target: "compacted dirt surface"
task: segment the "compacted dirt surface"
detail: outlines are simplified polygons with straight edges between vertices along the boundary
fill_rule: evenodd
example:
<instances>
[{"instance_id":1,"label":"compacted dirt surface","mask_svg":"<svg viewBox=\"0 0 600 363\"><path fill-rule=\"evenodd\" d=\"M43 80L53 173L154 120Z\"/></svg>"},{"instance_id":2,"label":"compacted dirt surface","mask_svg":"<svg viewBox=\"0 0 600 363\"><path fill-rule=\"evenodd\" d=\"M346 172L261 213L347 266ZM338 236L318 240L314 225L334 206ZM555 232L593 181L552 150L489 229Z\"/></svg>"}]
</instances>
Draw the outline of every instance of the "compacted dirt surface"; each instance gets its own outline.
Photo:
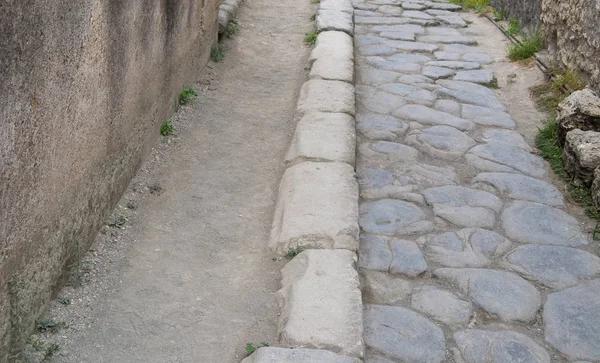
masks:
<instances>
[{"instance_id":1,"label":"compacted dirt surface","mask_svg":"<svg viewBox=\"0 0 600 363\"><path fill-rule=\"evenodd\" d=\"M119 216L130 215L124 230L107 227L84 261L84 286L64 289L46 318L60 325L31 339L38 345L57 343L60 349L52 358L52 362L239 362L246 354L246 343L275 342L278 308L274 293L279 289L280 269L284 262L267 249L278 183L283 171L283 160L296 123L294 116L297 94L306 77L305 65L310 49L303 44L304 34L312 28L310 17L315 7L308 1L285 1L247 0L239 10L240 31L225 42L225 59L217 64L210 62L200 83L196 85L200 96L189 106L184 106L174 121L176 135L165 138L142 169L113 217L119 225ZM41 359L41 350L32 360Z\"/></svg>"}]
</instances>

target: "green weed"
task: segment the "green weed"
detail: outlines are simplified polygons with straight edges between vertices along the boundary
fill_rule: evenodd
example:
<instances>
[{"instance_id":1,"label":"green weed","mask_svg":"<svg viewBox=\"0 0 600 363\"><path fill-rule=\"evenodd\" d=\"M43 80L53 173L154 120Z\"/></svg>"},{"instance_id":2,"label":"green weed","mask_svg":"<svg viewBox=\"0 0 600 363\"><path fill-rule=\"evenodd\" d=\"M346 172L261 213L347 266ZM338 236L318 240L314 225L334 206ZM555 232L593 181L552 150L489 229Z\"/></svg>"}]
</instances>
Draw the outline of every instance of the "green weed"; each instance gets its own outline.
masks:
<instances>
[{"instance_id":1,"label":"green weed","mask_svg":"<svg viewBox=\"0 0 600 363\"><path fill-rule=\"evenodd\" d=\"M539 34L535 34L531 36L524 39L521 44L513 44L509 47L508 52L508 58L512 61L522 60L527 59L533 57L536 53L542 49L542 39Z\"/></svg>"},{"instance_id":2,"label":"green weed","mask_svg":"<svg viewBox=\"0 0 600 363\"><path fill-rule=\"evenodd\" d=\"M111 227L122 229L126 224L128 220L126 216L123 214L114 214L108 221L107 224L110 228Z\"/></svg>"},{"instance_id":3,"label":"green weed","mask_svg":"<svg viewBox=\"0 0 600 363\"><path fill-rule=\"evenodd\" d=\"M315 45L318 34L318 32L316 28L314 30L308 33L306 33L304 40L308 45L313 46Z\"/></svg>"},{"instance_id":4,"label":"green weed","mask_svg":"<svg viewBox=\"0 0 600 363\"><path fill-rule=\"evenodd\" d=\"M510 18L509 23L509 25L506 31L508 35L516 35L520 33L521 31L520 23L518 19L514 18Z\"/></svg>"},{"instance_id":5,"label":"green weed","mask_svg":"<svg viewBox=\"0 0 600 363\"><path fill-rule=\"evenodd\" d=\"M493 16L496 21L501 21L506 19L507 17L507 15L505 11L501 9L493 9L493 13L492 11Z\"/></svg>"},{"instance_id":6,"label":"green weed","mask_svg":"<svg viewBox=\"0 0 600 363\"><path fill-rule=\"evenodd\" d=\"M478 12L487 12L489 9L490 5L490 1L488 0L450 0L450 2L461 6L464 8L470 9L474 9Z\"/></svg>"},{"instance_id":7,"label":"green weed","mask_svg":"<svg viewBox=\"0 0 600 363\"><path fill-rule=\"evenodd\" d=\"M161 135L166 136L170 135L170 134L174 133L175 129L173 125L171 120L167 120L163 125L161 125L160 131Z\"/></svg>"},{"instance_id":8,"label":"green weed","mask_svg":"<svg viewBox=\"0 0 600 363\"><path fill-rule=\"evenodd\" d=\"M227 37L231 37L237 33L238 33L240 27L238 21L236 20L231 20L227 27L227 28L225 31L225 33Z\"/></svg>"},{"instance_id":9,"label":"green weed","mask_svg":"<svg viewBox=\"0 0 600 363\"><path fill-rule=\"evenodd\" d=\"M224 50L225 52L224 45L221 43L216 43L211 49L211 60L216 63L221 62L224 58Z\"/></svg>"},{"instance_id":10,"label":"green weed","mask_svg":"<svg viewBox=\"0 0 600 363\"><path fill-rule=\"evenodd\" d=\"M285 257L290 258L292 258L296 256L306 249L305 246L301 246L299 245L294 248L290 247L285 254Z\"/></svg>"},{"instance_id":11,"label":"green weed","mask_svg":"<svg viewBox=\"0 0 600 363\"><path fill-rule=\"evenodd\" d=\"M562 92L566 89L569 93L569 94L575 91L581 90L586 87L586 83L573 71L569 69L567 70L558 70L556 69L551 71L555 79L552 82L552 89L556 92Z\"/></svg>"},{"instance_id":12,"label":"green weed","mask_svg":"<svg viewBox=\"0 0 600 363\"><path fill-rule=\"evenodd\" d=\"M265 341L262 341L260 344L256 345L252 343L247 343L245 349L247 354L249 355L253 353L259 348L263 347L267 347L270 345L269 342Z\"/></svg>"},{"instance_id":13,"label":"green weed","mask_svg":"<svg viewBox=\"0 0 600 363\"><path fill-rule=\"evenodd\" d=\"M500 88L498 83L498 79L494 76L490 82L486 84L484 84L486 87L494 89L498 89Z\"/></svg>"},{"instance_id":14,"label":"green weed","mask_svg":"<svg viewBox=\"0 0 600 363\"><path fill-rule=\"evenodd\" d=\"M46 361L53 357L55 353L59 351L60 350L60 346L58 344L54 343L46 346L44 356L43 361Z\"/></svg>"},{"instance_id":15,"label":"green weed","mask_svg":"<svg viewBox=\"0 0 600 363\"><path fill-rule=\"evenodd\" d=\"M188 103L192 100L197 96L197 91L193 88L188 88L190 87L182 89L184 90L179 94L179 103L180 105L184 105Z\"/></svg>"},{"instance_id":16,"label":"green weed","mask_svg":"<svg viewBox=\"0 0 600 363\"><path fill-rule=\"evenodd\" d=\"M58 329L64 326L64 323L57 322L53 320L49 320L41 319L43 320L38 320L36 323L36 327L38 331L43 332L48 331L52 331L56 329Z\"/></svg>"},{"instance_id":17,"label":"green weed","mask_svg":"<svg viewBox=\"0 0 600 363\"><path fill-rule=\"evenodd\" d=\"M58 298L59 303L63 304L64 305L69 305L71 304L71 300L67 297L63 295L59 295Z\"/></svg>"},{"instance_id":18,"label":"green weed","mask_svg":"<svg viewBox=\"0 0 600 363\"><path fill-rule=\"evenodd\" d=\"M311 0L311 3L314 4L320 4L320 0Z\"/></svg>"}]
</instances>

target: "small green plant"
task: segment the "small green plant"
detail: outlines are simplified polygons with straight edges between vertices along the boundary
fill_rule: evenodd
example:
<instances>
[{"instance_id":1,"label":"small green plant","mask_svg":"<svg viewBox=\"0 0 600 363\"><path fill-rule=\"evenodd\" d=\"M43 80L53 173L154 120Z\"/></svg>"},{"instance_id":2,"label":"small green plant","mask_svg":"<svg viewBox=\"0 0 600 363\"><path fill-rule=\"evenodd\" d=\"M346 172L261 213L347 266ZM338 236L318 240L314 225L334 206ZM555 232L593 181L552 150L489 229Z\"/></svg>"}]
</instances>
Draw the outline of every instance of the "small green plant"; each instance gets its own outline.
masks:
<instances>
[{"instance_id":1,"label":"small green plant","mask_svg":"<svg viewBox=\"0 0 600 363\"><path fill-rule=\"evenodd\" d=\"M167 136L173 133L174 133L175 129L172 123L172 120L167 120L162 126L161 124L160 132L162 136Z\"/></svg>"},{"instance_id":2,"label":"small green plant","mask_svg":"<svg viewBox=\"0 0 600 363\"><path fill-rule=\"evenodd\" d=\"M192 100L197 96L197 91L193 88L188 88L190 87L182 89L184 90L179 94L179 103L180 105L184 105L188 103Z\"/></svg>"},{"instance_id":3,"label":"small green plant","mask_svg":"<svg viewBox=\"0 0 600 363\"><path fill-rule=\"evenodd\" d=\"M459 5L463 7L463 8L474 9L478 12L486 12L489 10L490 6L490 1L488 0L450 0L450 2Z\"/></svg>"},{"instance_id":4,"label":"small green plant","mask_svg":"<svg viewBox=\"0 0 600 363\"><path fill-rule=\"evenodd\" d=\"M520 23L518 19L510 17L509 23L508 27L506 31L508 35L516 35L520 33L521 31Z\"/></svg>"},{"instance_id":5,"label":"small green plant","mask_svg":"<svg viewBox=\"0 0 600 363\"><path fill-rule=\"evenodd\" d=\"M297 245L299 246L294 247L290 247L285 254L285 257L290 258L292 258L296 256L306 249L305 246Z\"/></svg>"},{"instance_id":6,"label":"small green plant","mask_svg":"<svg viewBox=\"0 0 600 363\"><path fill-rule=\"evenodd\" d=\"M316 28L314 30L306 34L304 39L305 43L311 46L313 46L315 45L318 34L318 32Z\"/></svg>"},{"instance_id":7,"label":"small green plant","mask_svg":"<svg viewBox=\"0 0 600 363\"><path fill-rule=\"evenodd\" d=\"M221 62L224 58L224 53L225 49L223 44L219 42L220 43L215 44L211 49L211 60L216 63Z\"/></svg>"},{"instance_id":8,"label":"small green plant","mask_svg":"<svg viewBox=\"0 0 600 363\"><path fill-rule=\"evenodd\" d=\"M231 20L227 27L227 28L225 31L225 33L227 37L231 37L237 33L238 33L240 26L238 21L234 19L235 20Z\"/></svg>"},{"instance_id":9,"label":"small green plant","mask_svg":"<svg viewBox=\"0 0 600 363\"><path fill-rule=\"evenodd\" d=\"M38 331L43 332L56 329L61 327L64 324L55 321L53 320L49 320L41 319L43 320L38 320L36 324L36 327Z\"/></svg>"},{"instance_id":10,"label":"small green plant","mask_svg":"<svg viewBox=\"0 0 600 363\"><path fill-rule=\"evenodd\" d=\"M494 89L498 89L500 88L498 83L498 79L494 76L490 82L486 84L484 84L486 87Z\"/></svg>"},{"instance_id":11,"label":"small green plant","mask_svg":"<svg viewBox=\"0 0 600 363\"><path fill-rule=\"evenodd\" d=\"M536 53L542 49L542 37L538 34L534 34L529 37L525 38L522 42L522 44L513 44L509 47L508 52L508 58L512 61L522 60L527 59L533 57Z\"/></svg>"},{"instance_id":12,"label":"small green plant","mask_svg":"<svg viewBox=\"0 0 600 363\"><path fill-rule=\"evenodd\" d=\"M247 343L246 346L246 353L249 355L253 353L259 348L263 347L267 347L270 345L268 341L261 341L260 344L256 345L252 343Z\"/></svg>"},{"instance_id":13,"label":"small green plant","mask_svg":"<svg viewBox=\"0 0 600 363\"><path fill-rule=\"evenodd\" d=\"M126 208L130 209L131 210L135 210L137 207L137 205L135 201L133 200L128 200L126 203Z\"/></svg>"},{"instance_id":14,"label":"small green plant","mask_svg":"<svg viewBox=\"0 0 600 363\"><path fill-rule=\"evenodd\" d=\"M59 351L60 350L60 346L58 344L54 343L46 346L44 356L43 361L46 361L53 357L55 353Z\"/></svg>"},{"instance_id":15,"label":"small green plant","mask_svg":"<svg viewBox=\"0 0 600 363\"><path fill-rule=\"evenodd\" d=\"M502 21L506 19L507 15L505 11L501 9L493 9L493 16L496 21Z\"/></svg>"},{"instance_id":16,"label":"small green plant","mask_svg":"<svg viewBox=\"0 0 600 363\"><path fill-rule=\"evenodd\" d=\"M71 299L63 295L61 295L57 297L59 302L60 303L64 305L70 305L71 303Z\"/></svg>"},{"instance_id":17,"label":"small green plant","mask_svg":"<svg viewBox=\"0 0 600 363\"><path fill-rule=\"evenodd\" d=\"M320 0L311 0L311 3L314 4L320 4Z\"/></svg>"},{"instance_id":18,"label":"small green plant","mask_svg":"<svg viewBox=\"0 0 600 363\"><path fill-rule=\"evenodd\" d=\"M573 71L571 69L565 70L558 70L556 69L551 71L554 76L551 87L556 92L563 92L565 89L569 94L572 92L584 89L586 87L586 83ZM567 96L565 93L565 97Z\"/></svg>"},{"instance_id":19,"label":"small green plant","mask_svg":"<svg viewBox=\"0 0 600 363\"><path fill-rule=\"evenodd\" d=\"M149 186L149 190L151 194L153 194L160 195L163 191L163 190L162 186L158 183L154 183Z\"/></svg>"},{"instance_id":20,"label":"small green plant","mask_svg":"<svg viewBox=\"0 0 600 363\"><path fill-rule=\"evenodd\" d=\"M128 220L127 217L123 214L119 213L112 216L107 223L109 227L123 229L126 224Z\"/></svg>"}]
</instances>

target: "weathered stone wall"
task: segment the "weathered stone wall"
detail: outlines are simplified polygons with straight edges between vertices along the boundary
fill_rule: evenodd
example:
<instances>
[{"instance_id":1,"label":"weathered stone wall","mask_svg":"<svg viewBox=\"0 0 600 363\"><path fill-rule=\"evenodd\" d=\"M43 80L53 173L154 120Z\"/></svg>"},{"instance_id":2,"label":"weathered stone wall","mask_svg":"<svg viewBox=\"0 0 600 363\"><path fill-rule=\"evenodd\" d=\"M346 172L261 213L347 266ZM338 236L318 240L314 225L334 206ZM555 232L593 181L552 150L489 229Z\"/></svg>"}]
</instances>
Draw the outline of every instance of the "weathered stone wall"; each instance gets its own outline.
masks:
<instances>
[{"instance_id":1,"label":"weathered stone wall","mask_svg":"<svg viewBox=\"0 0 600 363\"><path fill-rule=\"evenodd\" d=\"M3 0L0 6L0 362L9 361L9 350L16 351L22 338L27 334L61 282L66 266L89 247L103 222L115 205L159 134L159 125L171 116L176 106L178 93L197 76L206 63L217 34L218 0L164 0L156 1L134 0Z\"/></svg>"},{"instance_id":2,"label":"weathered stone wall","mask_svg":"<svg viewBox=\"0 0 600 363\"><path fill-rule=\"evenodd\" d=\"M558 0L491 0L491 4L494 8L506 11L508 15L518 18L526 29L534 30L539 28L543 31L553 65L574 70L588 82L595 91L600 92L600 0L574 0L570 1Z\"/></svg>"}]
</instances>

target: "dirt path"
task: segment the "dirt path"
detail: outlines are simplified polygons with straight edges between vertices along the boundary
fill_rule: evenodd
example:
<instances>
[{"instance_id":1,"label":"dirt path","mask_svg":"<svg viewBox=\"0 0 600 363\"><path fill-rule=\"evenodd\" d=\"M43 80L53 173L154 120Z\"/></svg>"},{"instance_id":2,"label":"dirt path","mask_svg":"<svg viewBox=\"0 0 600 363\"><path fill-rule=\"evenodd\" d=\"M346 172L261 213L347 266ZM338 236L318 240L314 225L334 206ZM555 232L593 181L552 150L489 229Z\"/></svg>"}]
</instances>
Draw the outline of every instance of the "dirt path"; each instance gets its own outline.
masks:
<instances>
[{"instance_id":1,"label":"dirt path","mask_svg":"<svg viewBox=\"0 0 600 363\"><path fill-rule=\"evenodd\" d=\"M267 246L278 182L283 170L282 162L295 125L294 114L297 94L306 76L304 67L309 51L303 44L304 33L310 28L311 5L309 1L284 0L276 2L264 0L248 0L240 9L241 31L227 45L226 58L221 64L210 64L215 74L210 90L179 116L179 123L189 125L187 134L180 133L176 146L169 150L168 163L155 175L164 191L159 196L151 198L139 212L129 237L133 242L119 275L117 288L90 308L94 313L86 327L78 330L68 329L59 333L67 338L53 362L238 362L245 355L246 342L275 341L277 305L273 294L278 288L281 262L273 261Z\"/></svg>"}]
</instances>

